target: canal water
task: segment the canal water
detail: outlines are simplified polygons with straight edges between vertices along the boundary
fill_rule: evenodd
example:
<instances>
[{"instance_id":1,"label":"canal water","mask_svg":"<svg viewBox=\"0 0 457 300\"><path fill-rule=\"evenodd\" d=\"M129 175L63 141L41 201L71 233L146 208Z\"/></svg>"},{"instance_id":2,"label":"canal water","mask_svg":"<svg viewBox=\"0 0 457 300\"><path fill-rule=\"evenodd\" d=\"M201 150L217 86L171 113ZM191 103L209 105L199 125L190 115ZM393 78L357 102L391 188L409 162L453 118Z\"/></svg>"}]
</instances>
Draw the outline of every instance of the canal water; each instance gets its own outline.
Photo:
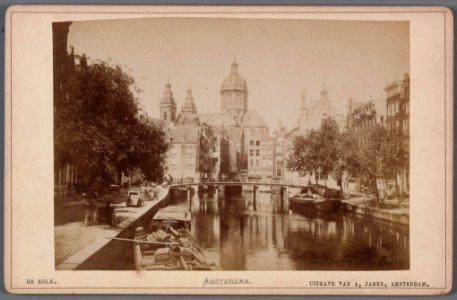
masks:
<instances>
[{"instance_id":1,"label":"canal water","mask_svg":"<svg viewBox=\"0 0 457 300\"><path fill-rule=\"evenodd\" d=\"M220 265L223 270L400 270L409 269L409 227L376 220L371 217L355 215L351 213L327 215L310 215L289 210L287 198L281 203L279 194L275 194L258 192L254 201L253 193L232 194L228 195L221 190L208 193L194 193L190 203L183 194L172 193L170 204L191 207L192 223L191 232L205 252L207 257Z\"/></svg>"}]
</instances>

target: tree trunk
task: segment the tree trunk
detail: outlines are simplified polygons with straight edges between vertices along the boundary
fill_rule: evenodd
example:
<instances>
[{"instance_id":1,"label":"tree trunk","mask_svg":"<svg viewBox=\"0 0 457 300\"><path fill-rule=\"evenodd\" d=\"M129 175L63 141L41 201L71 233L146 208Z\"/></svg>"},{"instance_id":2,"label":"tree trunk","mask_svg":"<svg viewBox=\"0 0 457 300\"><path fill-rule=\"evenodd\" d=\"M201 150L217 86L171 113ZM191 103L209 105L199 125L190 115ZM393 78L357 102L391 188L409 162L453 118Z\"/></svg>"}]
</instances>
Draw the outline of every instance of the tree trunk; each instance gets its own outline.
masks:
<instances>
[{"instance_id":1,"label":"tree trunk","mask_svg":"<svg viewBox=\"0 0 457 300\"><path fill-rule=\"evenodd\" d=\"M319 185L317 176L317 172L314 172L315 182L316 180L316 185Z\"/></svg>"},{"instance_id":2,"label":"tree trunk","mask_svg":"<svg viewBox=\"0 0 457 300\"><path fill-rule=\"evenodd\" d=\"M379 200L379 193L377 185L377 180L376 176L372 176L372 184L374 185L374 189L377 203L381 202Z\"/></svg>"},{"instance_id":3,"label":"tree trunk","mask_svg":"<svg viewBox=\"0 0 457 300\"><path fill-rule=\"evenodd\" d=\"M402 202L401 196L400 195L398 183L398 179L397 177L398 175L396 171L394 177L395 177L395 181L396 191L397 197L399 200L399 204L403 203Z\"/></svg>"},{"instance_id":4,"label":"tree trunk","mask_svg":"<svg viewBox=\"0 0 457 300\"><path fill-rule=\"evenodd\" d=\"M337 185L338 183L340 187L340 191L343 193L344 192L343 187L343 178L342 177L337 181Z\"/></svg>"}]
</instances>

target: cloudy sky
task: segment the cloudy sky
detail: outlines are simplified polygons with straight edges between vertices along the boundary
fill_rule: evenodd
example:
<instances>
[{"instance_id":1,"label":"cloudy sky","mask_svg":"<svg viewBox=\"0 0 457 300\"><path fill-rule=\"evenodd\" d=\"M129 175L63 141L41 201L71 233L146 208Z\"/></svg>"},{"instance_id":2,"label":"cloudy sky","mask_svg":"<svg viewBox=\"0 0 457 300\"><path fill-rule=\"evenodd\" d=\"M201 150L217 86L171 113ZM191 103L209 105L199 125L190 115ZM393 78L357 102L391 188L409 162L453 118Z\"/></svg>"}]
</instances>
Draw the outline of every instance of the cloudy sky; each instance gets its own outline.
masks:
<instances>
[{"instance_id":1,"label":"cloudy sky","mask_svg":"<svg viewBox=\"0 0 457 300\"><path fill-rule=\"evenodd\" d=\"M241 75L246 79L249 89L249 109L257 110L273 129L279 120L288 127L294 126L297 120L301 90L306 89L308 96L316 100L324 84L329 92L329 97L340 112L345 112L348 97L352 96L357 102L386 97L383 90L386 83L403 78L404 73L409 71L409 26L407 22L332 21L298 20L177 18L160 18L156 19L133 19L74 22L70 27L67 45L75 47L75 53L80 54L84 53L92 59L111 59L111 63L123 65L142 91L138 96L144 110L152 116L158 117L159 104L168 78L170 82L179 109L185 98L187 87L190 82L198 112L220 112L220 87L223 80L230 72L230 65L235 54Z\"/></svg>"}]
</instances>

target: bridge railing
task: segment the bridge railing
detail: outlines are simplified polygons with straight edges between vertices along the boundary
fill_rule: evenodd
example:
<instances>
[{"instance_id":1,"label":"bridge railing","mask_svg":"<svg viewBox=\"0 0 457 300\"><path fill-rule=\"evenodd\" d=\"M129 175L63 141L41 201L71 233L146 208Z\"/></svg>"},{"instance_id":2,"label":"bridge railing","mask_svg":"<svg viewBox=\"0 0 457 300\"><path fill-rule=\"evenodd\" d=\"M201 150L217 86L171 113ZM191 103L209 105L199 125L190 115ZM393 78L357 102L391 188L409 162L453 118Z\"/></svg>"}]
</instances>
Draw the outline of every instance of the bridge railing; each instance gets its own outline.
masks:
<instances>
[{"instance_id":1,"label":"bridge railing","mask_svg":"<svg viewBox=\"0 0 457 300\"><path fill-rule=\"evenodd\" d=\"M308 186L308 180L299 178L283 178L279 180L271 178L253 179L242 177L244 178L222 178L218 179L212 178L197 178L197 179L188 177L190 178L173 178L170 183L171 184L185 185L186 184L200 184L220 182L222 183L225 182L230 183L237 182L244 183L244 184L248 183L257 184L255 183L264 184L276 184L292 186Z\"/></svg>"}]
</instances>

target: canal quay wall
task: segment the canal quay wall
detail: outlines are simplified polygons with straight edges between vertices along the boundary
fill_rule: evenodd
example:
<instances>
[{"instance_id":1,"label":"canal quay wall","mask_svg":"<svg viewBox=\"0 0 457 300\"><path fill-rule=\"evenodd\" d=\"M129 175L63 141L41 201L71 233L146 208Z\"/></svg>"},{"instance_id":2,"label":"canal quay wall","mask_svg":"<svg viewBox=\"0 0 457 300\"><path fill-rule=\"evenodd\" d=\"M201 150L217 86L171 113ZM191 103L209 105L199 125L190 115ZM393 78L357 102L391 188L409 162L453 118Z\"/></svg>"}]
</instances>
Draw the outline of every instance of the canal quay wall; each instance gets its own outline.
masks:
<instances>
[{"instance_id":1,"label":"canal quay wall","mask_svg":"<svg viewBox=\"0 0 457 300\"><path fill-rule=\"evenodd\" d=\"M369 217L390 222L409 226L409 208L398 208L388 209L366 206L368 205L363 204L364 199L354 198L349 200L343 201L345 211L354 213L362 216Z\"/></svg>"},{"instance_id":2,"label":"canal quay wall","mask_svg":"<svg viewBox=\"0 0 457 300\"><path fill-rule=\"evenodd\" d=\"M103 235L83 249L70 257L56 267L57 270L116 270L118 266L117 258L121 257L125 257L124 251L131 251L133 260L132 242L118 241L111 238L132 238L135 229L139 226L143 226L144 223L161 208L168 204L170 197L169 198L170 188L161 188L157 200L145 201L143 207L120 207L116 208L116 219L120 220L116 227L111 230L104 231Z\"/></svg>"}]
</instances>

